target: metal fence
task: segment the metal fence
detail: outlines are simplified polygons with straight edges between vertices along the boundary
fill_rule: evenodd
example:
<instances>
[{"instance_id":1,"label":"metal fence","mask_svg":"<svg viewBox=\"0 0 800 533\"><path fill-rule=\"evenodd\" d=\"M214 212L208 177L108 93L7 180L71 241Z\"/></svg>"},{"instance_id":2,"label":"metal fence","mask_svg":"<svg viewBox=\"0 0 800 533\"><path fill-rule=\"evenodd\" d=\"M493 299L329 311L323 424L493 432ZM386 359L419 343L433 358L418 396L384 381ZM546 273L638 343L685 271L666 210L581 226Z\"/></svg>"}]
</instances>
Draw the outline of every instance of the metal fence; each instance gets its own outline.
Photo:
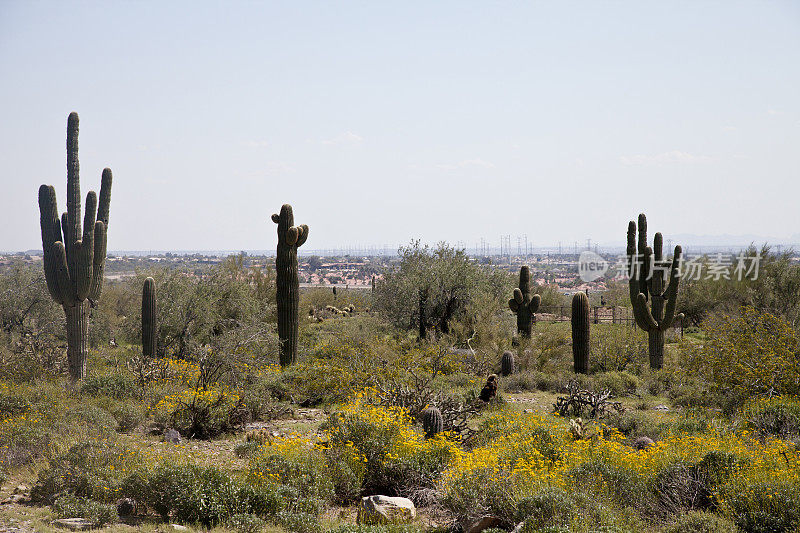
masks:
<instances>
[{"instance_id":1,"label":"metal fence","mask_svg":"<svg viewBox=\"0 0 800 533\"><path fill-rule=\"evenodd\" d=\"M618 306L592 306L590 309L590 319L591 323L596 324L606 323L611 324L622 324L636 327L635 321L631 308ZM535 320L538 322L553 323L562 322L569 322L571 319L571 306L541 306L537 311ZM672 328L679 328L682 335L682 325L677 320L673 323Z\"/></svg>"}]
</instances>

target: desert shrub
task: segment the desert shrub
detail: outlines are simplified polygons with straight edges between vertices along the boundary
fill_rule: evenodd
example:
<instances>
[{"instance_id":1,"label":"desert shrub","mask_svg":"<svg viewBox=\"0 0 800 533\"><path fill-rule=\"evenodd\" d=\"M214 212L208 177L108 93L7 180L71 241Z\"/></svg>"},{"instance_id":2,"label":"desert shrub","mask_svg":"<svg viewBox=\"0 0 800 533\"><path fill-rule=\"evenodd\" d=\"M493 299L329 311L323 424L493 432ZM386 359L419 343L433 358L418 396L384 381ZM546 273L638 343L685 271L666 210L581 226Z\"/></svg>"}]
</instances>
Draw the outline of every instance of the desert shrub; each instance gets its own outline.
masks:
<instances>
[{"instance_id":1,"label":"desert shrub","mask_svg":"<svg viewBox=\"0 0 800 533\"><path fill-rule=\"evenodd\" d=\"M647 412L635 411L625 411L625 412L612 414L607 420L608 425L615 427L627 437L630 444L638 437L646 436L654 440L658 440L670 432L671 426L669 422L659 420Z\"/></svg>"},{"instance_id":2,"label":"desert shrub","mask_svg":"<svg viewBox=\"0 0 800 533\"><path fill-rule=\"evenodd\" d=\"M95 396L100 395L105 395L113 398L122 400L136 397L138 392L137 385L133 376L126 374L107 374L96 376L89 375L83 382L81 389L82 392Z\"/></svg>"},{"instance_id":3,"label":"desert shrub","mask_svg":"<svg viewBox=\"0 0 800 533\"><path fill-rule=\"evenodd\" d=\"M619 505L626 506L633 504L636 508L643 510L652 504L646 480L635 471L629 468L604 462L600 460L592 460L579 465L571 469L567 474L575 487L579 490L604 497Z\"/></svg>"},{"instance_id":4,"label":"desert shrub","mask_svg":"<svg viewBox=\"0 0 800 533\"><path fill-rule=\"evenodd\" d=\"M538 371L526 371L516 373L504 378L501 383L506 391L535 391L535 390L555 392L561 390L562 386L561 380L558 376Z\"/></svg>"},{"instance_id":5,"label":"desert shrub","mask_svg":"<svg viewBox=\"0 0 800 533\"><path fill-rule=\"evenodd\" d=\"M243 513L235 514L228 519L226 526L237 531L237 533L259 533L267 526L267 522L263 519L253 514Z\"/></svg>"},{"instance_id":6,"label":"desert shrub","mask_svg":"<svg viewBox=\"0 0 800 533\"><path fill-rule=\"evenodd\" d=\"M744 307L738 316L725 316L718 320L710 322L706 325L707 338L700 349L688 353L687 362L697 374L709 380L714 389L740 402L754 396L789 395L800 395L800 347L797 334L785 320L769 313L759 311L752 307Z\"/></svg>"},{"instance_id":7,"label":"desert shrub","mask_svg":"<svg viewBox=\"0 0 800 533\"><path fill-rule=\"evenodd\" d=\"M526 520L525 529L529 531L537 530L546 527L568 526L576 505L574 500L565 490L558 488L547 488L537 493L520 500L517 504L516 521Z\"/></svg>"},{"instance_id":8,"label":"desert shrub","mask_svg":"<svg viewBox=\"0 0 800 533\"><path fill-rule=\"evenodd\" d=\"M146 415L146 410L139 404L127 402L122 402L110 407L110 411L112 415L117 422L117 431L122 432L129 432L140 426L145 419Z\"/></svg>"},{"instance_id":9,"label":"desert shrub","mask_svg":"<svg viewBox=\"0 0 800 533\"><path fill-rule=\"evenodd\" d=\"M278 523L287 530L298 533L322 533L323 528L319 521L317 513L301 511L282 511L277 515Z\"/></svg>"},{"instance_id":10,"label":"desert shrub","mask_svg":"<svg viewBox=\"0 0 800 533\"><path fill-rule=\"evenodd\" d=\"M31 499L38 502L52 503L58 495L71 494L78 497L87 498L98 502L111 503L117 498L120 472L126 465L130 466L136 459L136 454L130 453L120 446L105 441L76 444L64 453L51 460L48 466L39 472L38 479L31 492Z\"/></svg>"},{"instance_id":11,"label":"desert shrub","mask_svg":"<svg viewBox=\"0 0 800 533\"><path fill-rule=\"evenodd\" d=\"M599 324L592 327L590 369L591 373L608 372L620 372L628 370L647 360L647 338L645 333L638 328L632 328L626 325L604 324Z\"/></svg>"},{"instance_id":12,"label":"desert shrub","mask_svg":"<svg viewBox=\"0 0 800 533\"><path fill-rule=\"evenodd\" d=\"M112 504L98 502L84 497L76 496L70 493L66 493L58 496L52 504L51 507L55 515L62 518L81 517L93 521L99 526L116 521L117 517L116 507Z\"/></svg>"},{"instance_id":13,"label":"desert shrub","mask_svg":"<svg viewBox=\"0 0 800 533\"><path fill-rule=\"evenodd\" d=\"M691 511L684 514L680 514L675 521L663 529L663 533L707 533L732 532L736 530L735 524L725 518L710 512L700 511Z\"/></svg>"},{"instance_id":14,"label":"desert shrub","mask_svg":"<svg viewBox=\"0 0 800 533\"><path fill-rule=\"evenodd\" d=\"M330 530L330 533L418 533L420 530L419 526L408 524L365 525L358 525L344 524ZM492 530L483 530L487 533Z\"/></svg>"},{"instance_id":15,"label":"desert shrub","mask_svg":"<svg viewBox=\"0 0 800 533\"><path fill-rule=\"evenodd\" d=\"M757 399L749 401L741 410L741 415L747 424L763 436L770 435L785 439L796 437L800 434L800 401L795 397L775 397L770 399Z\"/></svg>"},{"instance_id":16,"label":"desert shrub","mask_svg":"<svg viewBox=\"0 0 800 533\"><path fill-rule=\"evenodd\" d=\"M594 375L594 389L599 391L607 389L616 396L620 396L626 394L636 392L641 384L639 378L627 372L621 371L614 371L610 372L606 372Z\"/></svg>"},{"instance_id":17,"label":"desert shrub","mask_svg":"<svg viewBox=\"0 0 800 533\"><path fill-rule=\"evenodd\" d=\"M65 418L69 423L78 424L88 427L93 432L103 437L107 437L114 433L117 427L117 422L109 412L97 406L91 405L79 405L69 409L65 412Z\"/></svg>"},{"instance_id":18,"label":"desert shrub","mask_svg":"<svg viewBox=\"0 0 800 533\"><path fill-rule=\"evenodd\" d=\"M731 493L726 502L732 519L741 530L754 533L771 533L794 532L800 525L800 493L795 485L789 484L779 480L754 483Z\"/></svg>"},{"instance_id":19,"label":"desert shrub","mask_svg":"<svg viewBox=\"0 0 800 533\"><path fill-rule=\"evenodd\" d=\"M258 516L275 515L281 506L281 498L289 496L275 491L262 490L232 478L228 475L215 467L204 467L199 465L162 463L151 469L141 469L126 477L121 484L121 493L158 513L164 519L171 518L184 523L200 523L207 526L223 523L232 516L240 514L254 514Z\"/></svg>"},{"instance_id":20,"label":"desert shrub","mask_svg":"<svg viewBox=\"0 0 800 533\"><path fill-rule=\"evenodd\" d=\"M32 408L31 402L26 398L16 395L0 395L0 419L17 416L29 412Z\"/></svg>"},{"instance_id":21,"label":"desert shrub","mask_svg":"<svg viewBox=\"0 0 800 533\"><path fill-rule=\"evenodd\" d=\"M413 422L405 410L395 407L382 407L370 405L357 400L343 406L342 411L330 417L323 426L329 437L330 448L329 455L338 454L339 462L352 471L349 489L339 496L355 494L356 480L361 477L360 492L366 494L380 493L392 496L432 488L439 473L447 464L455 452L456 446L449 438L447 433L439 434L436 438L426 439L413 426Z\"/></svg>"}]
</instances>

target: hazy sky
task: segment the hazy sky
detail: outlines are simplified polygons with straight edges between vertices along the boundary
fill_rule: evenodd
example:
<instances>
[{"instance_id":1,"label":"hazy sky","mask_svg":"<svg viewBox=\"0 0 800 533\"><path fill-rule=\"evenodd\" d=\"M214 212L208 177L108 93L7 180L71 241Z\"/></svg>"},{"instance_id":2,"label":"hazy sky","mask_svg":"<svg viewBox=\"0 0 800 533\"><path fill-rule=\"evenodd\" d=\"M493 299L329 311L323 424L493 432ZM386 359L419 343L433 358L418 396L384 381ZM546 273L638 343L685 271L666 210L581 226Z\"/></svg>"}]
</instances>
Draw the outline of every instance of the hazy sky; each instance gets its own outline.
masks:
<instances>
[{"instance_id":1,"label":"hazy sky","mask_svg":"<svg viewBox=\"0 0 800 533\"><path fill-rule=\"evenodd\" d=\"M310 224L308 248L444 240L472 245L482 237L497 245L500 234L523 235L538 245L587 239L623 244L627 221L644 210L652 228L668 234L756 234L785 239L800 232L800 2L465 2L53 2L0 0L0 190L0 251L41 247L36 196L40 183L54 184L64 211L66 117L71 110L80 113L81 191L99 188L101 169L109 165L114 173L108 249L267 249L276 245L275 226L268 218L286 202L293 204L297 222Z\"/></svg>"}]
</instances>

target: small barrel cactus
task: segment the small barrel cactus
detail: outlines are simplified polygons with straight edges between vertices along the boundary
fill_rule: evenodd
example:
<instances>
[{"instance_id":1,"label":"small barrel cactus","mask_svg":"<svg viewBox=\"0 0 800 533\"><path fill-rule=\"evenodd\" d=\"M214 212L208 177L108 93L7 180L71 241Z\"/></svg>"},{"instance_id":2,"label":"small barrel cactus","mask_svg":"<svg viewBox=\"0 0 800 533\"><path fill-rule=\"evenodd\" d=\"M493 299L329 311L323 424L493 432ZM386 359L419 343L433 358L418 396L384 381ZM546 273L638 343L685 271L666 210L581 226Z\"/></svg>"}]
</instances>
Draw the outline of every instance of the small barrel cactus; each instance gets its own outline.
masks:
<instances>
[{"instance_id":1,"label":"small barrel cactus","mask_svg":"<svg viewBox=\"0 0 800 533\"><path fill-rule=\"evenodd\" d=\"M590 329L590 315L588 298L584 292L578 292L573 296L572 303L572 314L571 318L572 334L572 346L574 362L574 372L579 373L588 374L590 347L589 341Z\"/></svg>"},{"instance_id":2,"label":"small barrel cactus","mask_svg":"<svg viewBox=\"0 0 800 533\"><path fill-rule=\"evenodd\" d=\"M423 429L425 433L425 438L428 439L432 438L437 434L443 432L443 418L439 409L433 406L431 406L422 411L422 419Z\"/></svg>"},{"instance_id":3,"label":"small barrel cactus","mask_svg":"<svg viewBox=\"0 0 800 533\"><path fill-rule=\"evenodd\" d=\"M142 328L142 353L144 357L151 358L156 355L157 343L156 310L156 296L155 283L153 277L147 277L144 283L142 294L142 308L141 312Z\"/></svg>"},{"instance_id":4,"label":"small barrel cactus","mask_svg":"<svg viewBox=\"0 0 800 533\"><path fill-rule=\"evenodd\" d=\"M515 360L513 352L509 351L505 351L501 358L501 372L502 376L506 377L514 373L515 369Z\"/></svg>"}]
</instances>

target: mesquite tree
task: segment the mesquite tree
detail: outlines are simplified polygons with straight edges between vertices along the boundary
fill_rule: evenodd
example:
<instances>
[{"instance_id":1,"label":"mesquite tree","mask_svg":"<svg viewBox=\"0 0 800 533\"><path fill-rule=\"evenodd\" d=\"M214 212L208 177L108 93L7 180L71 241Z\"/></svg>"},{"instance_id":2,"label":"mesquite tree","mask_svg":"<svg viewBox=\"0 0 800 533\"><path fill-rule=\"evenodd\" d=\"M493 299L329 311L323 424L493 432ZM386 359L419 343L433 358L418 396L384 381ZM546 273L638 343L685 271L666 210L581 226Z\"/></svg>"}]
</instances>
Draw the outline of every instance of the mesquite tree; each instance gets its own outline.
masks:
<instances>
[{"instance_id":1,"label":"mesquite tree","mask_svg":"<svg viewBox=\"0 0 800 533\"><path fill-rule=\"evenodd\" d=\"M291 205L284 203L279 214L272 214L272 221L277 224L278 242L276 260L277 286L276 290L278 330L281 345L280 352L280 364L284 367L293 363L296 359L299 330L298 314L299 302L299 287L297 253L297 248L306 242L309 232L308 225L294 226L294 219Z\"/></svg>"},{"instance_id":2,"label":"mesquite tree","mask_svg":"<svg viewBox=\"0 0 800 533\"><path fill-rule=\"evenodd\" d=\"M652 248L647 245L647 222L644 213L638 216L638 254L637 250L637 225L633 221L629 222L627 237L627 250L629 270L629 289L635 322L642 329L648 333L650 368L657 369L663 367L665 332L676 320L681 321L684 315L675 313L680 274L679 269L682 251L680 246L675 247L672 261L664 260L662 251L663 241L661 233L655 234ZM664 288L667 272L669 272L669 284Z\"/></svg>"},{"instance_id":3,"label":"mesquite tree","mask_svg":"<svg viewBox=\"0 0 800 533\"><path fill-rule=\"evenodd\" d=\"M98 300L102 291L112 176L111 169L103 169L102 176L99 203L95 192L91 191L87 194L82 232L81 227L81 206L78 149L79 118L75 111L68 116L67 139L67 211L59 217L54 186L42 185L39 190L40 221L43 250L43 261L47 287L53 299L63 307L66 319L69 371L73 380L82 380L86 375L86 361L88 350L88 326L89 310Z\"/></svg>"}]
</instances>

